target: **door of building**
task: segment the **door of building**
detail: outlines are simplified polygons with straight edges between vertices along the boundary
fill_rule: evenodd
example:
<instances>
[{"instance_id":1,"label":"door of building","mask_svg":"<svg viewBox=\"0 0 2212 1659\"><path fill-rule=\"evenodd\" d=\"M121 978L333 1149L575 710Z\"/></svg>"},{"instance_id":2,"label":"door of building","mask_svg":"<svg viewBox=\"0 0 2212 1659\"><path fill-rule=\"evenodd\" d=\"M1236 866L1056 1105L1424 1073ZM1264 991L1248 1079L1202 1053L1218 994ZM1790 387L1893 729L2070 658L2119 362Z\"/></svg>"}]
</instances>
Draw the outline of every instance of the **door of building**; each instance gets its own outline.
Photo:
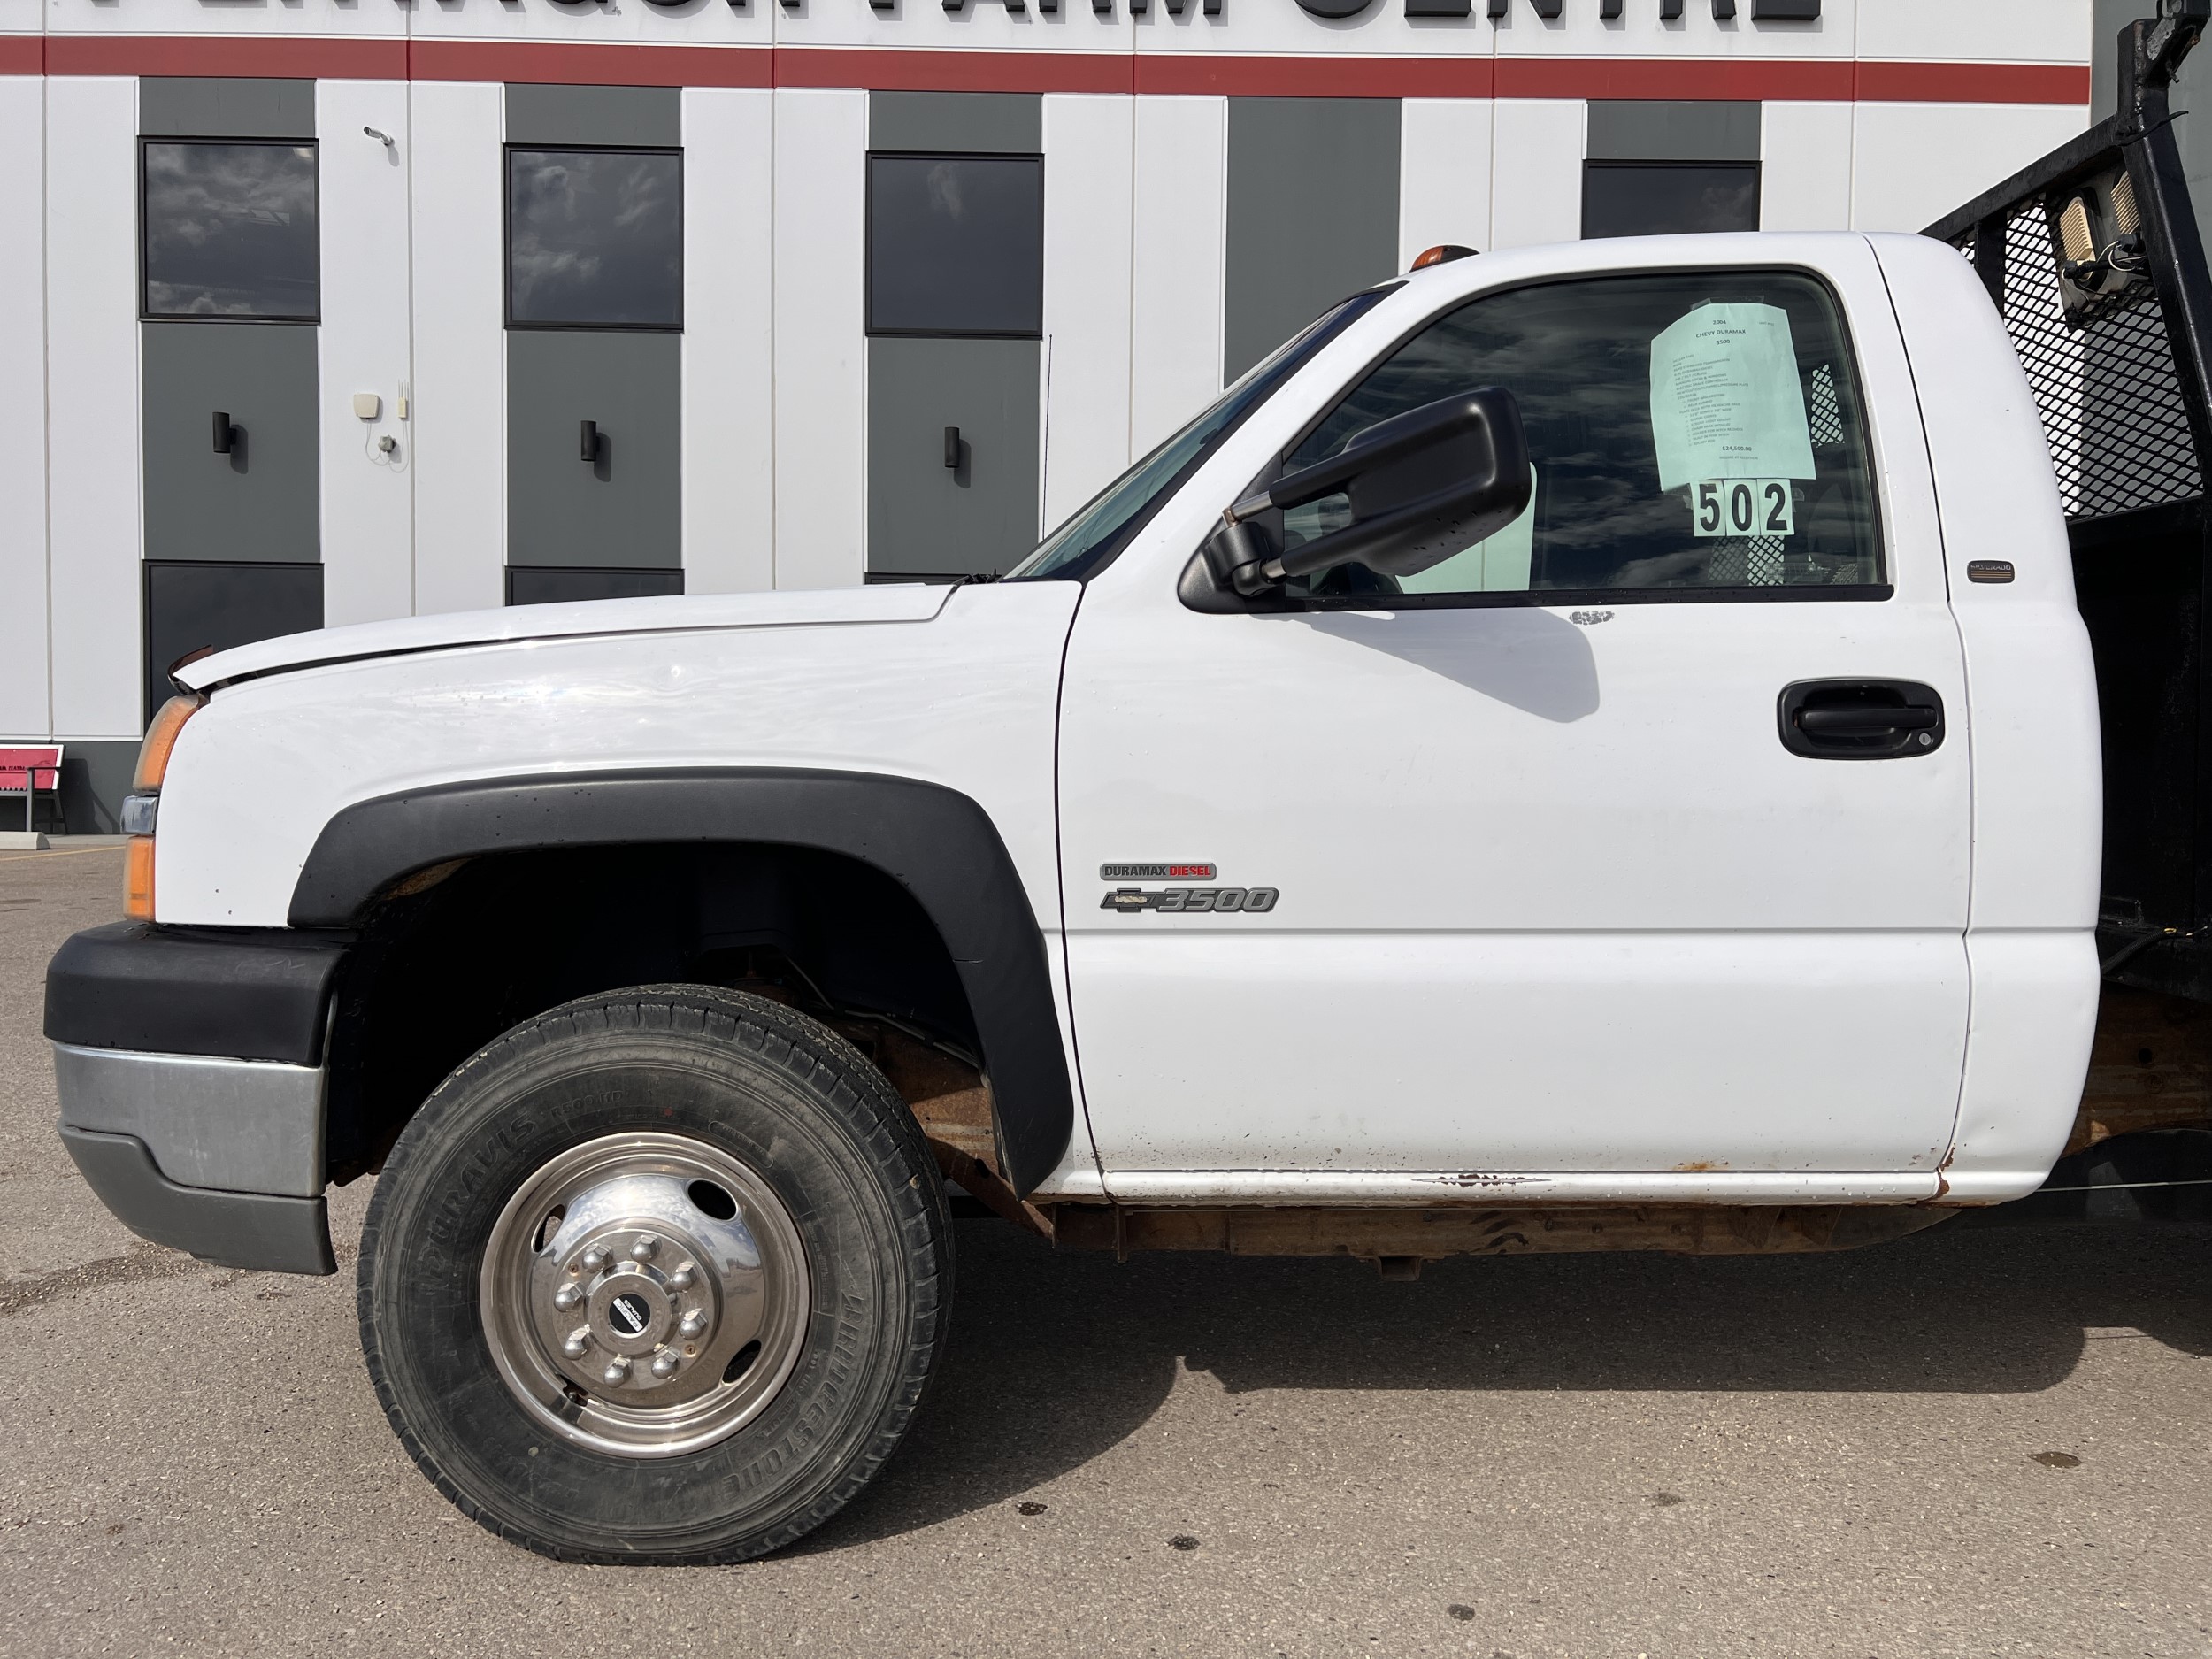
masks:
<instances>
[{"instance_id":1,"label":"door of building","mask_svg":"<svg viewBox=\"0 0 2212 1659\"><path fill-rule=\"evenodd\" d=\"M1934 1171L1950 1142L1965 1031L1970 805L1962 666L1931 515L1917 508L1882 518L1854 351L1831 288L1801 272L1701 270L1555 283L1479 297L1436 320L1389 356L1285 457L1287 470L1325 457L1371 422L1466 387L1502 384L1519 397L1535 467L1532 504L1517 525L1403 584L1355 565L1318 579L1276 614L1201 615L1179 604L1171 572L1094 577L1070 642L1059 758L1070 986L1088 1114L1110 1179L1146 1171ZM1754 331L1765 344L1756 469L1682 450L1668 416L1676 356L1716 331ZM1853 706L1894 694L1939 714L1885 749L1851 740L1808 750L1777 718L1791 695ZM1341 521L1340 496L1298 510L1278 530L1293 545ZM1766 511L1755 525L1727 522L1738 485ZM1865 257L1851 267L1886 316L1878 274Z\"/></svg>"},{"instance_id":2,"label":"door of building","mask_svg":"<svg viewBox=\"0 0 2212 1659\"><path fill-rule=\"evenodd\" d=\"M1033 95L872 94L867 194L868 464L867 572L875 579L950 578L1004 572L1033 549L1039 531L1042 276L1041 100Z\"/></svg>"}]
</instances>

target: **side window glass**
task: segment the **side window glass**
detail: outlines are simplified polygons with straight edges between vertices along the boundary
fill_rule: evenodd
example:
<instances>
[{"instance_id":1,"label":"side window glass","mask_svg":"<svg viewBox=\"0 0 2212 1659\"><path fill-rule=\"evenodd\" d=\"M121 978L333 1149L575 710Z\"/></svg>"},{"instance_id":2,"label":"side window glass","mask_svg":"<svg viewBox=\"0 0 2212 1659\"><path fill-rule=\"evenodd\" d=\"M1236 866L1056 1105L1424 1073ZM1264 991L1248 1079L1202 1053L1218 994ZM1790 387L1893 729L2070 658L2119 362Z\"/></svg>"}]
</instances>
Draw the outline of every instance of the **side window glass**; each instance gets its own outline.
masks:
<instances>
[{"instance_id":1,"label":"side window glass","mask_svg":"<svg viewBox=\"0 0 2212 1659\"><path fill-rule=\"evenodd\" d=\"M1042 160L1021 156L873 154L869 157L866 328L872 334L1038 338L1042 333Z\"/></svg>"},{"instance_id":2,"label":"side window glass","mask_svg":"<svg viewBox=\"0 0 2212 1659\"><path fill-rule=\"evenodd\" d=\"M1770 270L1675 273L1555 283L1482 297L1439 319L1382 362L1285 460L1289 471L1330 457L1368 426L1458 391L1501 385L1519 400L1534 472L1530 508L1509 527L1418 575L1397 580L1351 565L1310 580L1310 595L1499 594L1629 595L1641 589L1701 589L1709 597L1754 597L1772 588L1825 588L1841 598L1884 581L1858 386L1840 319L1828 290L1809 276ZM1284 514L1284 546L1294 547L1348 522L1348 503L1339 495Z\"/></svg>"},{"instance_id":3,"label":"side window glass","mask_svg":"<svg viewBox=\"0 0 2212 1659\"><path fill-rule=\"evenodd\" d=\"M679 329L682 320L681 157L675 150L509 149L509 321L517 326Z\"/></svg>"},{"instance_id":4,"label":"side window glass","mask_svg":"<svg viewBox=\"0 0 2212 1659\"><path fill-rule=\"evenodd\" d=\"M319 310L316 150L311 143L159 140L142 143L143 315L151 318L225 318L315 321Z\"/></svg>"}]
</instances>

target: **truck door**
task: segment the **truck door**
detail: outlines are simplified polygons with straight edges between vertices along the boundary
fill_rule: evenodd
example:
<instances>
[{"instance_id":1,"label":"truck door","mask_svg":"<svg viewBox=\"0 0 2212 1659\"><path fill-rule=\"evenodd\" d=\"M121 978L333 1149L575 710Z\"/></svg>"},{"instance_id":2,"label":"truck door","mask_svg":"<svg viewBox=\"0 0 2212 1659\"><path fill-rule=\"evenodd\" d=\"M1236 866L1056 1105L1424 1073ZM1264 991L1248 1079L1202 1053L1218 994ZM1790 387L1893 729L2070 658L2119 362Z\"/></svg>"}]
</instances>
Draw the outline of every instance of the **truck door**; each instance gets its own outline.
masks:
<instances>
[{"instance_id":1,"label":"truck door","mask_svg":"<svg viewBox=\"0 0 2212 1659\"><path fill-rule=\"evenodd\" d=\"M1141 1196L1146 1173L1183 1171L1533 1172L1631 1172L1778 1193L1867 1187L1853 1171L1892 1171L1901 1193L1928 1188L1951 1141L1965 1029L1970 802L1962 675L1905 366L1863 246L1823 242L1824 276L1796 269L1663 269L1526 284L1463 302L1412 332L1287 449L1286 472L1329 457L1371 423L1463 388L1498 384L1519 398L1534 469L1530 509L1508 529L1402 582L1350 565L1242 614L1200 614L1173 593L1187 549L1114 566L1090 582L1067 656L1060 763L1069 975L1087 1110L1112 1190ZM1349 510L1340 496L1284 515L1286 546L1324 533Z\"/></svg>"}]
</instances>

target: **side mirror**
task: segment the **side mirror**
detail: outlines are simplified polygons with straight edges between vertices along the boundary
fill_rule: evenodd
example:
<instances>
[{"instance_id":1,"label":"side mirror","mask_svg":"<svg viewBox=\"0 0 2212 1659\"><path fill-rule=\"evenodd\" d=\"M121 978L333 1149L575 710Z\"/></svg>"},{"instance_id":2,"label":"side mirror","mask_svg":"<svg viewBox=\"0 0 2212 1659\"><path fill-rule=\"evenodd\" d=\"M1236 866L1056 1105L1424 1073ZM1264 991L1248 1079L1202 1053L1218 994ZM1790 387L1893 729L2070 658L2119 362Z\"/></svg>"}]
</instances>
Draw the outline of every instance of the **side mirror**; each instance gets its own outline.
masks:
<instances>
[{"instance_id":1,"label":"side mirror","mask_svg":"<svg viewBox=\"0 0 2212 1659\"><path fill-rule=\"evenodd\" d=\"M1362 429L1336 457L1287 476L1232 505L1201 553L1217 587L1252 597L1293 576L1313 574L1355 562L1390 576L1417 575L1503 528L1526 510L1531 492L1531 468L1518 404L1510 391L1493 387L1456 394ZM1277 550L1256 516L1305 504L1340 491L1349 498L1350 523L1286 552Z\"/></svg>"}]
</instances>

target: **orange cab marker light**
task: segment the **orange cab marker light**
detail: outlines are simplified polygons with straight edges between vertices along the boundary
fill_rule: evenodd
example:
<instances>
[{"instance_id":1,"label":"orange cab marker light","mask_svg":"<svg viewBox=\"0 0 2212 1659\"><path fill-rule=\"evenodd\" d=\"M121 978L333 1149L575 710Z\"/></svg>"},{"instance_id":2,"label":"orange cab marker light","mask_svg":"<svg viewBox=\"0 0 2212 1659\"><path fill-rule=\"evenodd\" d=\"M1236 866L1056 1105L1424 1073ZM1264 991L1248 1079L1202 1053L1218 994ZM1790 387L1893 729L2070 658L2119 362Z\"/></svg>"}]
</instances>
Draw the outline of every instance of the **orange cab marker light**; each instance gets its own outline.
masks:
<instances>
[{"instance_id":1,"label":"orange cab marker light","mask_svg":"<svg viewBox=\"0 0 2212 1659\"><path fill-rule=\"evenodd\" d=\"M197 692L172 696L157 711L144 737L131 786L134 792L159 789L175 742L185 723L207 700Z\"/></svg>"},{"instance_id":2,"label":"orange cab marker light","mask_svg":"<svg viewBox=\"0 0 2212 1659\"><path fill-rule=\"evenodd\" d=\"M1418 270L1466 257L1476 256L1479 250L1461 244L1439 244L1424 250L1412 261L1410 269Z\"/></svg>"}]
</instances>

